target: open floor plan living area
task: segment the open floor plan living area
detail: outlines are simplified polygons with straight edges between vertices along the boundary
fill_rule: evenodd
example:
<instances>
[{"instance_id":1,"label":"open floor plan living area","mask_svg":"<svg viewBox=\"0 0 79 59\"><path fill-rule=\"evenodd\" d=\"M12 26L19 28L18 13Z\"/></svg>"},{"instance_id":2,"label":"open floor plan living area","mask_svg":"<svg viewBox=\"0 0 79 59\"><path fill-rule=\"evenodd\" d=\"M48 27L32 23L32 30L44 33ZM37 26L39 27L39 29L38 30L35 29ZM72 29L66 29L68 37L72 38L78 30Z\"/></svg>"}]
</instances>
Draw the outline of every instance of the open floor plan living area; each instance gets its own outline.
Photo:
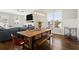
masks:
<instances>
[{"instance_id":1,"label":"open floor plan living area","mask_svg":"<svg viewBox=\"0 0 79 59\"><path fill-rule=\"evenodd\" d=\"M77 9L0 9L0 50L79 50L79 10Z\"/></svg>"}]
</instances>

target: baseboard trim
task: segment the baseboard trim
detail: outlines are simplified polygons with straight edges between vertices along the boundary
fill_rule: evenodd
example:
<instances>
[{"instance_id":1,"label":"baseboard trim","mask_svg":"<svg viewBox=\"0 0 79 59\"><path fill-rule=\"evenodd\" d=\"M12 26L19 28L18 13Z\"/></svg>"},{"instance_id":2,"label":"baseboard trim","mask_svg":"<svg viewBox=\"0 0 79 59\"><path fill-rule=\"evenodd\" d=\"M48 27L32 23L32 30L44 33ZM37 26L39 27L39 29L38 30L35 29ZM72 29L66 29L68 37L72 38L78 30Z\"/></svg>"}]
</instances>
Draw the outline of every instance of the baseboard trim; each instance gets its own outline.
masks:
<instances>
[{"instance_id":1,"label":"baseboard trim","mask_svg":"<svg viewBox=\"0 0 79 59\"><path fill-rule=\"evenodd\" d=\"M52 33L55 34L59 35L63 35L65 34L56 33Z\"/></svg>"}]
</instances>

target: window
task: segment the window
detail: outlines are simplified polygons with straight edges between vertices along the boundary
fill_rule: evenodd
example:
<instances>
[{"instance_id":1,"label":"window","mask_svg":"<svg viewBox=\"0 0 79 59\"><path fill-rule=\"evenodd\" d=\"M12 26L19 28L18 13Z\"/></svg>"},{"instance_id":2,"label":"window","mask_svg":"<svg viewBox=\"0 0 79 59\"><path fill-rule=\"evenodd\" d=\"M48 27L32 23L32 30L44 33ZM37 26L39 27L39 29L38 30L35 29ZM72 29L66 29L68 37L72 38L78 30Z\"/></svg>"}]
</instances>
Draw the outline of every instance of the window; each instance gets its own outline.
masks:
<instances>
[{"instance_id":1,"label":"window","mask_svg":"<svg viewBox=\"0 0 79 59\"><path fill-rule=\"evenodd\" d=\"M60 12L55 12L53 16L54 18L53 19L54 23L54 27L58 28L63 26L61 25L62 23L61 24L62 19L62 13Z\"/></svg>"},{"instance_id":2,"label":"window","mask_svg":"<svg viewBox=\"0 0 79 59\"><path fill-rule=\"evenodd\" d=\"M61 28L62 26L62 12L56 12L58 11L51 13L48 15L48 22L50 22L53 27L56 28Z\"/></svg>"}]
</instances>

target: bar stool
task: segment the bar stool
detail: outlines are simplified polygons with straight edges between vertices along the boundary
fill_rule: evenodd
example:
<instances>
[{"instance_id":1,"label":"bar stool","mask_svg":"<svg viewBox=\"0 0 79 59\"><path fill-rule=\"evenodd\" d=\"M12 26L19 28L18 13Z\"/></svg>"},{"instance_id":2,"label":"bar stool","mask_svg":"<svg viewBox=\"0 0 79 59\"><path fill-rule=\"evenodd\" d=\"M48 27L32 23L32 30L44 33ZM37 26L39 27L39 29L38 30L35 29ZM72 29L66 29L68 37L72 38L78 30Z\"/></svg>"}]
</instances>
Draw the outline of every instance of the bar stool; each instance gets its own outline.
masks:
<instances>
[{"instance_id":1,"label":"bar stool","mask_svg":"<svg viewBox=\"0 0 79 59\"><path fill-rule=\"evenodd\" d=\"M70 30L71 36L70 37L71 39L76 41L77 39L77 28L71 28L71 32Z\"/></svg>"}]
</instances>

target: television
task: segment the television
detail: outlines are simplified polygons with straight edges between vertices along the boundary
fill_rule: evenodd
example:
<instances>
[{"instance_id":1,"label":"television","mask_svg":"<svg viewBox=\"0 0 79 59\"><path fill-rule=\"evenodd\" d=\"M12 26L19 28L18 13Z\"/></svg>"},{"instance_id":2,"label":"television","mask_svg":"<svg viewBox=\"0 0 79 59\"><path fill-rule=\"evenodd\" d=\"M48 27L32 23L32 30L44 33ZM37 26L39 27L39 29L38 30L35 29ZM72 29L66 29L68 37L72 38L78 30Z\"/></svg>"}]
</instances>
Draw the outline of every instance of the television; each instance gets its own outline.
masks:
<instances>
[{"instance_id":1,"label":"television","mask_svg":"<svg viewBox=\"0 0 79 59\"><path fill-rule=\"evenodd\" d=\"M30 14L26 16L26 20L33 20L33 16L34 15Z\"/></svg>"}]
</instances>

